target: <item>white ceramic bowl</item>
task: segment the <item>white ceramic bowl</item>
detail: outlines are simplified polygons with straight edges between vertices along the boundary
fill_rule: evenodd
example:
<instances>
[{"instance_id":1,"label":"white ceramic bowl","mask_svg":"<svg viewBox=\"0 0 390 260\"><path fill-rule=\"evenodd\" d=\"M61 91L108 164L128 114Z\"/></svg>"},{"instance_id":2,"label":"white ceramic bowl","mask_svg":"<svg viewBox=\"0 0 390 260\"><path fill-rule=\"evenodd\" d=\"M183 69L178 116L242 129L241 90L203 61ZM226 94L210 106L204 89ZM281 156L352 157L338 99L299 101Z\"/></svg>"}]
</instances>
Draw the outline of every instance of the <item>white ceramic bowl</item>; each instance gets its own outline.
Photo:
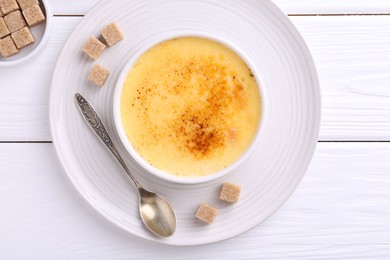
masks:
<instances>
[{"instance_id":1,"label":"white ceramic bowl","mask_svg":"<svg viewBox=\"0 0 390 260\"><path fill-rule=\"evenodd\" d=\"M183 32L178 35L165 36L164 38L156 38L150 41L148 45L138 51L126 64L121 72L115 87L113 107L115 126L121 141L129 154L143 169L159 178L173 182L185 184L191 184L202 183L214 180L223 176L229 173L244 161L252 151L258 141L263 124L266 114L264 102L266 102L265 94L262 87L263 83L259 74L256 68L247 56L237 47L224 40L214 36L202 33L196 33L192 32L186 33ZM258 84L262 103L261 112L261 118L256 135L248 149L232 164L226 168L206 176L194 177L179 177L159 169L151 165L144 159L143 159L133 147L131 143L128 139L123 126L120 110L120 102L123 86L127 76L133 65L140 57L145 52L154 46L160 43L173 38L179 38L182 37L197 37L210 39L218 42L228 47L241 57L252 71Z\"/></svg>"},{"instance_id":2,"label":"white ceramic bowl","mask_svg":"<svg viewBox=\"0 0 390 260\"><path fill-rule=\"evenodd\" d=\"M19 65L24 63L29 60L42 50L45 45L47 44L51 28L52 20L52 16L49 4L49 0L39 0L41 8L45 16L46 20L45 22L32 27L30 29L35 39L34 43L21 49L19 53L15 55L5 58L0 55L0 67L11 66Z\"/></svg>"}]
</instances>

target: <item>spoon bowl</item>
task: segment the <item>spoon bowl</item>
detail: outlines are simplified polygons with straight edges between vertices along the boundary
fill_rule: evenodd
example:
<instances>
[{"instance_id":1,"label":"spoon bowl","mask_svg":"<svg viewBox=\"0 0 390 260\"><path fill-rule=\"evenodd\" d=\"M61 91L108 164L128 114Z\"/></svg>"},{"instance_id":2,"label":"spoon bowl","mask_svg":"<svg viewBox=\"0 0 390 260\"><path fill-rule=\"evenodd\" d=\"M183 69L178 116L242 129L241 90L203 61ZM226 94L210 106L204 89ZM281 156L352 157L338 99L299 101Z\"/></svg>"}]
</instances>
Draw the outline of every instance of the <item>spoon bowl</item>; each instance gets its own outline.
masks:
<instances>
[{"instance_id":1,"label":"spoon bowl","mask_svg":"<svg viewBox=\"0 0 390 260\"><path fill-rule=\"evenodd\" d=\"M140 195L139 204L140 215L147 228L156 235L166 237L172 236L175 231L176 223L176 217L172 207L167 199L158 194L149 191L141 187L139 190ZM168 218L163 216L173 216ZM158 230L158 233L155 231Z\"/></svg>"},{"instance_id":2,"label":"spoon bowl","mask_svg":"<svg viewBox=\"0 0 390 260\"><path fill-rule=\"evenodd\" d=\"M139 196L139 210L142 221L148 229L155 235L163 237L168 237L174 234L176 227L176 215L173 208L167 199L156 193L144 189L138 182L127 167L119 153L115 147L102 121L94 109L84 97L78 93L75 94L75 99L79 109L85 120L91 128L111 152L123 168L132 181L138 192Z\"/></svg>"}]
</instances>

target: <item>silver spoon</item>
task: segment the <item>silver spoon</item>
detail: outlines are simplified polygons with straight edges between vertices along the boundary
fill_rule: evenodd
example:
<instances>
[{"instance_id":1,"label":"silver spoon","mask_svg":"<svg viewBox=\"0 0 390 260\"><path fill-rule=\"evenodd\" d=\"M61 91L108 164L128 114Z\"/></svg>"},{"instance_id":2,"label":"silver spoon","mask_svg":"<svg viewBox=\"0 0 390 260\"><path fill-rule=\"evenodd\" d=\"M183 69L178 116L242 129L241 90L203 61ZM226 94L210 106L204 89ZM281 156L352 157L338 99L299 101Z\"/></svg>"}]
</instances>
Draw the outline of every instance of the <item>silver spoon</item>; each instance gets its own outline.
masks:
<instances>
[{"instance_id":1,"label":"silver spoon","mask_svg":"<svg viewBox=\"0 0 390 260\"><path fill-rule=\"evenodd\" d=\"M125 164L123 160L114 145L102 121L96 112L83 96L78 93L75 95L75 99L82 115L92 129L108 148L112 153L124 169L137 189L139 196L139 209L142 221L149 230L156 235L163 237L169 237L175 232L176 224L176 214L169 201L160 195L145 189L139 184Z\"/></svg>"}]
</instances>

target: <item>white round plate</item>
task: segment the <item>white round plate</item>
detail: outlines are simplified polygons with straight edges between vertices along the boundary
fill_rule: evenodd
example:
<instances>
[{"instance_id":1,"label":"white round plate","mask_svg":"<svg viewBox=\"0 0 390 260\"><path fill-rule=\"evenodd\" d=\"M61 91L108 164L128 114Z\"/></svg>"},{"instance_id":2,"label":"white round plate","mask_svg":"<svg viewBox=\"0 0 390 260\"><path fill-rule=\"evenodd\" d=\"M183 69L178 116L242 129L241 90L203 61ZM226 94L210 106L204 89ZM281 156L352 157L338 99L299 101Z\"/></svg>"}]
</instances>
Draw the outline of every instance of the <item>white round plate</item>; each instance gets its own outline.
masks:
<instances>
[{"instance_id":1,"label":"white round plate","mask_svg":"<svg viewBox=\"0 0 390 260\"><path fill-rule=\"evenodd\" d=\"M301 36L289 20L270 0L241 1L185 0L136 0L130 1L114 0L99 2L79 24L64 45L54 71L50 100L50 118L54 144L66 172L79 192L97 211L113 223L136 236L162 243L176 245L190 245L210 243L233 237L254 227L270 216L288 199L303 177L311 160L317 142L320 120L320 91L315 67L310 54ZM251 155L230 174L211 182L185 185L164 181L142 171L128 155L125 160L138 179L145 187L160 193L169 199L177 211L178 223L176 232L172 237L161 239L150 234L141 223L138 211L138 197L124 172L83 120L74 102L74 93L79 92L90 101L102 118L119 150L123 155L127 154L116 133L113 116L113 101L114 87L121 71L131 57L155 39L178 37L191 31L215 36L241 49L261 74L264 104L266 113L263 119L259 139ZM112 21L116 22L125 35L125 39L113 46L106 49L96 62L110 70L111 74L103 88L95 87L87 81L87 75L94 62L81 53L81 48L90 35L98 36L101 28ZM219 201L218 197L223 180L241 185L242 190L239 202L232 205ZM218 215L213 224L207 226L194 218L198 206L202 202L207 202L218 208Z\"/></svg>"}]
</instances>

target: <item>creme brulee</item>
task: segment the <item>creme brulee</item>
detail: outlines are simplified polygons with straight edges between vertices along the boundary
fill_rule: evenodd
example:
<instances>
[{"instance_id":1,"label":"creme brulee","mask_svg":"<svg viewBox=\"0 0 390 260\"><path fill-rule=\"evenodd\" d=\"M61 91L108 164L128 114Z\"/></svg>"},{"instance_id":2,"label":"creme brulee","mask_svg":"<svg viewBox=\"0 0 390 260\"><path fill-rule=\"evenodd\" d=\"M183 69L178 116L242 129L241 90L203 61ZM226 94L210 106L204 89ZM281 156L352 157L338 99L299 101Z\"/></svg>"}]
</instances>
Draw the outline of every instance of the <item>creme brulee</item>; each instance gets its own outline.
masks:
<instances>
[{"instance_id":1,"label":"creme brulee","mask_svg":"<svg viewBox=\"0 0 390 260\"><path fill-rule=\"evenodd\" d=\"M139 155L156 168L178 176L205 176L221 170L231 165L245 152L255 137L259 124L261 112L261 101L258 87L255 78L246 64L237 54L222 44L208 39L192 37L185 37L166 41L156 45L140 56L128 73L121 95L120 109L123 125L128 139Z\"/></svg>"}]
</instances>

